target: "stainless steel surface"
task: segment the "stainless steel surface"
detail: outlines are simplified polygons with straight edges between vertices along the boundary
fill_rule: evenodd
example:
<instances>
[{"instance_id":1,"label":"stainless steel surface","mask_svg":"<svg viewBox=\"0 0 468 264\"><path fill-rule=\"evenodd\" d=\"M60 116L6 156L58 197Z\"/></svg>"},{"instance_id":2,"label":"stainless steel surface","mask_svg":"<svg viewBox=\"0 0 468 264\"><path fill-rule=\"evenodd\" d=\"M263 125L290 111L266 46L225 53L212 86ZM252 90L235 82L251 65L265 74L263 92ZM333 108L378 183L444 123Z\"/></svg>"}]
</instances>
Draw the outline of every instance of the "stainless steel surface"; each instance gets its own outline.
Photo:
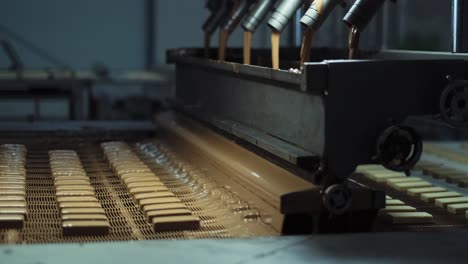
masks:
<instances>
[{"instance_id":1,"label":"stainless steel surface","mask_svg":"<svg viewBox=\"0 0 468 264\"><path fill-rule=\"evenodd\" d=\"M303 25L311 28L316 31L320 28L323 23L337 5L343 2L343 0L315 0L313 2L300 21Z\"/></svg>"},{"instance_id":2,"label":"stainless steel surface","mask_svg":"<svg viewBox=\"0 0 468 264\"><path fill-rule=\"evenodd\" d=\"M296 12L300 7L303 2L303 0L281 0L275 9L275 10L272 15L268 21L268 25L273 29L279 32L282 32L283 30L293 17Z\"/></svg>"},{"instance_id":3,"label":"stainless steel surface","mask_svg":"<svg viewBox=\"0 0 468 264\"><path fill-rule=\"evenodd\" d=\"M276 1L277 0L260 0L258 3L251 11L247 16L242 25L243 29L250 32L255 32L259 26L266 17L273 7Z\"/></svg>"},{"instance_id":4,"label":"stainless steel surface","mask_svg":"<svg viewBox=\"0 0 468 264\"><path fill-rule=\"evenodd\" d=\"M452 0L452 25L451 23L452 29L452 52L457 53L464 53L468 52L468 30L466 26L468 19L468 2L465 0Z\"/></svg>"},{"instance_id":5,"label":"stainless steel surface","mask_svg":"<svg viewBox=\"0 0 468 264\"><path fill-rule=\"evenodd\" d=\"M227 31L228 31L230 35L236 28L241 20L242 20L249 10L249 8L256 2L253 0L241 0L239 4L234 12L229 18L226 23L223 27L223 29Z\"/></svg>"},{"instance_id":6,"label":"stainless steel surface","mask_svg":"<svg viewBox=\"0 0 468 264\"><path fill-rule=\"evenodd\" d=\"M213 12L213 14L206 22L203 26L203 30L208 33L211 34L215 32L217 28L225 22L232 6L232 0L221 0L222 2L217 10Z\"/></svg>"},{"instance_id":7,"label":"stainless steel surface","mask_svg":"<svg viewBox=\"0 0 468 264\"><path fill-rule=\"evenodd\" d=\"M378 59L397 60L468 60L468 53L460 53L444 52L422 51L398 50L386 49L382 50L375 54L374 58Z\"/></svg>"},{"instance_id":8,"label":"stainless steel surface","mask_svg":"<svg viewBox=\"0 0 468 264\"><path fill-rule=\"evenodd\" d=\"M252 144L265 151L273 154L291 163L296 166L303 166L309 163L318 163L318 156L315 154L265 133L247 126L240 123L229 120L216 119L215 116L207 120L211 125L225 132L229 135L233 135L251 144ZM187 109L191 114L200 119L206 119L206 115L202 113L197 113L191 109ZM179 109L183 111L185 109Z\"/></svg>"},{"instance_id":9,"label":"stainless steel surface","mask_svg":"<svg viewBox=\"0 0 468 264\"><path fill-rule=\"evenodd\" d=\"M386 0L356 0L356 1L345 16L343 20L350 26L355 26L361 33L366 28L369 23Z\"/></svg>"}]
</instances>

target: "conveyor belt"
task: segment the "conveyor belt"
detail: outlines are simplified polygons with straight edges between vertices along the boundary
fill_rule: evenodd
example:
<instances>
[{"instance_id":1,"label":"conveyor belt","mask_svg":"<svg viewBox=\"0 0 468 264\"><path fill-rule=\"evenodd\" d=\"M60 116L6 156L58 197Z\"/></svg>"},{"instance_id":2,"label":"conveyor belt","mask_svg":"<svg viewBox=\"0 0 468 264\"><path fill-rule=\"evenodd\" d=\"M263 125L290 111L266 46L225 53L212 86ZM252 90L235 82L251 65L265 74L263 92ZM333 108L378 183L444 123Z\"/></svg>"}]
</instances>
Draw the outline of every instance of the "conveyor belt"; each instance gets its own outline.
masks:
<instances>
[{"instance_id":1,"label":"conveyor belt","mask_svg":"<svg viewBox=\"0 0 468 264\"><path fill-rule=\"evenodd\" d=\"M431 186L443 189L440 193L447 192L454 193L461 197L468 197L468 189L459 186L453 182L448 182L441 177L434 177L429 173L431 164L436 164L443 169L452 171L457 171L461 177L468 179L468 167L466 161L467 153L460 142L425 142L425 151L420 162L412 173L410 179L417 179L423 182L429 183ZM468 219L465 213L455 214L449 212L447 208L442 208L436 205L435 201L428 202L419 197L411 196L406 191L393 189L387 181L377 182L366 177L362 174L358 173L352 177L357 181L372 188L385 191L388 196L403 201L405 205L411 206L422 212L427 212L433 216L433 223L412 225L408 224L392 225L379 225L378 229L382 230L401 231L451 231L459 229L468 229ZM452 202L453 205L461 202ZM447 170L446 174L451 174ZM441 174L445 174L442 170Z\"/></svg>"},{"instance_id":2,"label":"conveyor belt","mask_svg":"<svg viewBox=\"0 0 468 264\"><path fill-rule=\"evenodd\" d=\"M207 179L203 180L203 175L199 173L192 175L190 171L183 171L191 175L181 178L173 166L189 166L177 157L177 153L171 153L171 158L179 161L170 168L157 164L149 157L137 149L134 150L140 157L183 202L187 204L189 209L201 219L201 226L199 230L185 231L155 232L120 180L111 169L99 145L101 141L129 139L131 145L135 147L135 138L113 137L100 138L93 136L82 137L69 135L63 136L48 135L35 136L31 134L18 137L3 134L2 143L17 143L24 144L28 150L26 166L27 173L26 188L26 196L28 211L28 217L22 229L0 229L0 243L50 243L116 241L133 240L212 238L246 237L264 235L275 235L279 234L268 223L262 222L260 209L250 207L249 203L225 187ZM49 164L48 151L52 149L67 149L76 151L95 191L96 196L104 209L110 223L110 234L98 236L64 236L52 178ZM200 171L191 163L192 170ZM166 151L171 151L166 147Z\"/></svg>"}]
</instances>

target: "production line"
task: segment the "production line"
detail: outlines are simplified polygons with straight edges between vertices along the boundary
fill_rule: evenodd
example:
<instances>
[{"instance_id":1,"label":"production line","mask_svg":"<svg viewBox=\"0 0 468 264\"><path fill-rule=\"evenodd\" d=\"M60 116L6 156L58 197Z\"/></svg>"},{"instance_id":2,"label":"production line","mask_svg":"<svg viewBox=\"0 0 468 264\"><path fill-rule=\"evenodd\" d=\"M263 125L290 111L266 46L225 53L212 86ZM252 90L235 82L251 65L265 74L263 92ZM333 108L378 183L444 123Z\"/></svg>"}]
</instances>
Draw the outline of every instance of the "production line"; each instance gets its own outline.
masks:
<instances>
[{"instance_id":1,"label":"production line","mask_svg":"<svg viewBox=\"0 0 468 264\"><path fill-rule=\"evenodd\" d=\"M130 243L129 251L142 248L151 240L162 240L178 249L180 240L205 240L214 247L235 241L268 241L274 244L298 237L304 239L289 247L314 245L312 252L333 252L331 259L360 258L348 252L335 250L356 239L350 248L375 239L374 250L386 249L399 237L404 245L417 243L419 235L437 239L438 231L443 239L464 241L468 239L468 88L467 57L463 52L464 36L458 27L466 18L458 8L459 1L453 3L453 52L433 52L386 50L368 50L362 47L362 37L373 20L379 18L387 1L359 0L354 1L332 0L207 0L206 5L209 15L198 34L204 45L197 48L176 48L166 51L166 62L174 68L175 93L161 108L151 112L149 122L79 121L14 123L0 122L0 244L9 245L22 244L48 246L58 243L73 245L100 243L111 248L119 243ZM84 71L51 71L30 76L20 71L0 73L0 84L59 81L84 83L105 82L116 84L120 80L146 85L166 79L150 72L126 73L115 79ZM327 20L335 18L338 9L343 9L342 25L347 33L346 48L314 47L316 37ZM281 42L286 31L299 32L301 43L295 47L282 47ZM263 24L267 25L269 48L253 48L254 39L258 38ZM230 41L236 29L242 31L242 47L230 47ZM302 258L291 250L285 257L302 261L325 257L319 254ZM253 252L255 261L276 253L265 246L266 253ZM334 246L319 248L322 241L335 238ZM454 246L463 254L461 241ZM407 262L413 255L409 252L402 260ZM415 251L415 257L425 252Z\"/></svg>"}]
</instances>

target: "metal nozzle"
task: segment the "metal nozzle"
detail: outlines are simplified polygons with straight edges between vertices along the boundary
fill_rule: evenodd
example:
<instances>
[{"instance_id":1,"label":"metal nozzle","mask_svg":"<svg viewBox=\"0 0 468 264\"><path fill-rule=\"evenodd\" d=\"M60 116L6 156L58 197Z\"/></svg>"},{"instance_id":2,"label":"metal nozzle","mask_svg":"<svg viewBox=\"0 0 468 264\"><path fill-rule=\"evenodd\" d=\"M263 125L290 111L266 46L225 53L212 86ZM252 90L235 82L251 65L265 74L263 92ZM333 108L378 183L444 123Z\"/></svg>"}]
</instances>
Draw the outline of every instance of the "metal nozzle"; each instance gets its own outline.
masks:
<instances>
[{"instance_id":1,"label":"metal nozzle","mask_svg":"<svg viewBox=\"0 0 468 264\"><path fill-rule=\"evenodd\" d=\"M221 1L217 0L207 0L206 3L205 7L212 12L215 12L219 7L221 3Z\"/></svg>"},{"instance_id":2,"label":"metal nozzle","mask_svg":"<svg viewBox=\"0 0 468 264\"><path fill-rule=\"evenodd\" d=\"M279 32L283 31L283 30L286 26L291 18L292 18L294 14L300 7L303 2L303 0L282 0L273 13L271 17L268 22L268 25L273 29Z\"/></svg>"},{"instance_id":3,"label":"metal nozzle","mask_svg":"<svg viewBox=\"0 0 468 264\"><path fill-rule=\"evenodd\" d=\"M315 0L313 2L300 21L302 25L309 27L315 31L317 31L333 10L336 6L345 0Z\"/></svg>"},{"instance_id":4,"label":"metal nozzle","mask_svg":"<svg viewBox=\"0 0 468 264\"><path fill-rule=\"evenodd\" d=\"M366 27L383 4L386 0L356 0L356 1L345 16L343 20L348 26L357 28L361 33Z\"/></svg>"},{"instance_id":5,"label":"metal nozzle","mask_svg":"<svg viewBox=\"0 0 468 264\"><path fill-rule=\"evenodd\" d=\"M232 0L219 0L220 4L218 5L218 9L212 12L211 16L208 19L204 24L203 26L203 30L209 34L212 34L224 21L229 14L233 5L234 4Z\"/></svg>"},{"instance_id":6,"label":"metal nozzle","mask_svg":"<svg viewBox=\"0 0 468 264\"><path fill-rule=\"evenodd\" d=\"M277 0L260 0L258 4L252 10L247 16L242 25L243 29L250 32L255 32L260 24L265 18L269 12L273 7L276 1Z\"/></svg>"},{"instance_id":7,"label":"metal nozzle","mask_svg":"<svg viewBox=\"0 0 468 264\"><path fill-rule=\"evenodd\" d=\"M223 27L224 30L229 32L230 35L235 29L243 17L246 15L250 8L255 2L255 0L241 0L238 6L232 15L227 21L226 23Z\"/></svg>"}]
</instances>

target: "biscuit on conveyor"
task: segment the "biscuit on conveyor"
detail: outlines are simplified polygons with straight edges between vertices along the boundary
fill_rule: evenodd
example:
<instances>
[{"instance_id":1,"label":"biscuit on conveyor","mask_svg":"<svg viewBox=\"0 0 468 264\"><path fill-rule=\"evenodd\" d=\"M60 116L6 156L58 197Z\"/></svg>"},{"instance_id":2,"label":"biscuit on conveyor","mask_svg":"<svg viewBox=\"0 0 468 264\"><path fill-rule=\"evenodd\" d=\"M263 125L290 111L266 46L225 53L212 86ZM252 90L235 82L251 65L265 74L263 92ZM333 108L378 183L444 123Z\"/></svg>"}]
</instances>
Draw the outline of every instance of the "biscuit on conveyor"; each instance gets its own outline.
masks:
<instances>
[{"instance_id":1,"label":"biscuit on conveyor","mask_svg":"<svg viewBox=\"0 0 468 264\"><path fill-rule=\"evenodd\" d=\"M425 175L432 175L432 172L435 170L440 170L446 168L441 164L431 164L433 165L426 166L422 168L422 173Z\"/></svg>"},{"instance_id":2,"label":"biscuit on conveyor","mask_svg":"<svg viewBox=\"0 0 468 264\"><path fill-rule=\"evenodd\" d=\"M164 192L155 192L143 193L137 194L133 196L136 201L138 202L143 199L156 198L170 197L174 197L175 196L174 193L166 191Z\"/></svg>"},{"instance_id":3,"label":"biscuit on conveyor","mask_svg":"<svg viewBox=\"0 0 468 264\"><path fill-rule=\"evenodd\" d=\"M108 221L96 220L66 220L62 222L63 235L104 235L109 233L110 225Z\"/></svg>"},{"instance_id":4,"label":"biscuit on conveyor","mask_svg":"<svg viewBox=\"0 0 468 264\"><path fill-rule=\"evenodd\" d=\"M0 185L0 190L25 190L25 185L19 184L4 184Z\"/></svg>"},{"instance_id":5,"label":"biscuit on conveyor","mask_svg":"<svg viewBox=\"0 0 468 264\"><path fill-rule=\"evenodd\" d=\"M87 176L69 175L64 175L60 176L54 177L54 181L56 184L65 181L84 181L88 183L90 182L89 177Z\"/></svg>"},{"instance_id":6,"label":"biscuit on conveyor","mask_svg":"<svg viewBox=\"0 0 468 264\"><path fill-rule=\"evenodd\" d=\"M165 186L162 182L158 181L149 181L147 182L135 182L126 184L127 188L131 189L132 188L144 187L159 186Z\"/></svg>"},{"instance_id":7,"label":"biscuit on conveyor","mask_svg":"<svg viewBox=\"0 0 468 264\"><path fill-rule=\"evenodd\" d=\"M57 178L61 176L68 177L78 176L83 177L87 177L85 172L80 170L70 170L68 171L62 171L52 172L52 176L55 178Z\"/></svg>"},{"instance_id":8,"label":"biscuit on conveyor","mask_svg":"<svg viewBox=\"0 0 468 264\"><path fill-rule=\"evenodd\" d=\"M89 179L88 181L84 180L55 180L54 182L56 187L63 186L67 186L71 185L74 186L79 185L77 186L84 185L90 185Z\"/></svg>"},{"instance_id":9,"label":"biscuit on conveyor","mask_svg":"<svg viewBox=\"0 0 468 264\"><path fill-rule=\"evenodd\" d=\"M449 177L445 180L449 183L456 184L460 186L462 183L468 180L468 175L464 174L466 175L464 175Z\"/></svg>"},{"instance_id":10,"label":"biscuit on conveyor","mask_svg":"<svg viewBox=\"0 0 468 264\"><path fill-rule=\"evenodd\" d=\"M427 174L435 178L440 178L444 179L450 176L450 175L454 176L459 175L465 174L464 173L454 169L446 167L440 167L438 168L434 168L427 171Z\"/></svg>"},{"instance_id":11,"label":"biscuit on conveyor","mask_svg":"<svg viewBox=\"0 0 468 264\"><path fill-rule=\"evenodd\" d=\"M387 206L384 208L379 210L379 214L385 214L391 212L415 212L416 210L417 209L411 206L403 205L397 205L395 206Z\"/></svg>"},{"instance_id":12,"label":"biscuit on conveyor","mask_svg":"<svg viewBox=\"0 0 468 264\"><path fill-rule=\"evenodd\" d=\"M414 177L410 176L412 177L405 177L395 178L387 179L385 180L386 184L400 183L405 182L411 182L422 181L422 179L418 177Z\"/></svg>"},{"instance_id":13,"label":"biscuit on conveyor","mask_svg":"<svg viewBox=\"0 0 468 264\"><path fill-rule=\"evenodd\" d=\"M20 195L9 195L7 196L0 196L0 202L11 201L26 201L25 197Z\"/></svg>"},{"instance_id":14,"label":"biscuit on conveyor","mask_svg":"<svg viewBox=\"0 0 468 264\"><path fill-rule=\"evenodd\" d=\"M152 172L147 172L143 173L125 173L121 175L122 180L123 179L131 177L144 177L146 176L155 177L157 178L155 174Z\"/></svg>"},{"instance_id":15,"label":"biscuit on conveyor","mask_svg":"<svg viewBox=\"0 0 468 264\"><path fill-rule=\"evenodd\" d=\"M105 216L105 212L103 208L65 208L61 209L61 215L68 214L104 214Z\"/></svg>"},{"instance_id":16,"label":"biscuit on conveyor","mask_svg":"<svg viewBox=\"0 0 468 264\"><path fill-rule=\"evenodd\" d=\"M62 221L73 220L89 220L87 221L98 220L106 221L108 220L106 216L102 214L66 214L61 216L62 220Z\"/></svg>"},{"instance_id":17,"label":"biscuit on conveyor","mask_svg":"<svg viewBox=\"0 0 468 264\"><path fill-rule=\"evenodd\" d=\"M459 193L455 192L437 192L435 193L426 193L421 195L420 197L423 201L428 202L432 202L436 199L441 198L443 198L459 197L463 196Z\"/></svg>"},{"instance_id":18,"label":"biscuit on conveyor","mask_svg":"<svg viewBox=\"0 0 468 264\"><path fill-rule=\"evenodd\" d=\"M371 170L381 170L385 169L382 165L378 164L361 164L363 165L358 165L355 170L356 173L362 173Z\"/></svg>"},{"instance_id":19,"label":"biscuit on conveyor","mask_svg":"<svg viewBox=\"0 0 468 264\"><path fill-rule=\"evenodd\" d=\"M155 183L159 181L160 183L160 180L155 177L133 177L129 178L123 179L124 184L128 185L128 184L132 183L143 182L150 182Z\"/></svg>"},{"instance_id":20,"label":"biscuit on conveyor","mask_svg":"<svg viewBox=\"0 0 468 264\"><path fill-rule=\"evenodd\" d=\"M146 213L146 217L147 217L149 222L152 222L153 218L156 217L174 216L187 215L192 215L191 211L187 209L168 209L166 210L161 210L149 211Z\"/></svg>"},{"instance_id":21,"label":"biscuit on conveyor","mask_svg":"<svg viewBox=\"0 0 468 264\"><path fill-rule=\"evenodd\" d=\"M0 196L11 196L9 195L18 196L26 196L26 191L24 190L0 190Z\"/></svg>"},{"instance_id":22,"label":"biscuit on conveyor","mask_svg":"<svg viewBox=\"0 0 468 264\"><path fill-rule=\"evenodd\" d=\"M404 191L411 188L415 188L432 187L432 184L428 182L424 181L420 180L422 181L406 182L400 182L389 184L389 186L399 191Z\"/></svg>"},{"instance_id":23,"label":"biscuit on conveyor","mask_svg":"<svg viewBox=\"0 0 468 264\"><path fill-rule=\"evenodd\" d=\"M24 185L26 180L24 179L4 179L0 177L0 185L9 184L22 184Z\"/></svg>"},{"instance_id":24,"label":"biscuit on conveyor","mask_svg":"<svg viewBox=\"0 0 468 264\"><path fill-rule=\"evenodd\" d=\"M425 212L390 212L386 214L385 218L390 222L393 224L424 224L433 223L433 217L432 215Z\"/></svg>"},{"instance_id":25,"label":"biscuit on conveyor","mask_svg":"<svg viewBox=\"0 0 468 264\"><path fill-rule=\"evenodd\" d=\"M386 205L389 206L404 205L404 204L401 200L395 199L386 199Z\"/></svg>"},{"instance_id":26,"label":"biscuit on conveyor","mask_svg":"<svg viewBox=\"0 0 468 264\"><path fill-rule=\"evenodd\" d=\"M7 174L9 175L4 174L0 174L0 180L5 181L13 181L17 180L21 181L21 180L25 181L26 179L25 173L24 175L14 174Z\"/></svg>"},{"instance_id":27,"label":"biscuit on conveyor","mask_svg":"<svg viewBox=\"0 0 468 264\"><path fill-rule=\"evenodd\" d=\"M152 220L155 232L172 231L194 230L200 228L200 221L197 216L189 215L180 215L178 216L174 216L154 217Z\"/></svg>"},{"instance_id":28,"label":"biscuit on conveyor","mask_svg":"<svg viewBox=\"0 0 468 264\"><path fill-rule=\"evenodd\" d=\"M385 182L388 180L386 179L401 178L406 177L406 175L396 172L387 172L383 173L373 174L374 175L367 177L376 182Z\"/></svg>"},{"instance_id":29,"label":"biscuit on conveyor","mask_svg":"<svg viewBox=\"0 0 468 264\"><path fill-rule=\"evenodd\" d=\"M140 199L138 202L141 207L143 207L147 205L157 204L172 203L181 203L181 201L179 198L175 197L160 197L158 198L154 198Z\"/></svg>"},{"instance_id":30,"label":"biscuit on conveyor","mask_svg":"<svg viewBox=\"0 0 468 264\"><path fill-rule=\"evenodd\" d=\"M56 185L55 189L56 189L57 192L62 191L94 191L94 188L88 184L84 185Z\"/></svg>"},{"instance_id":31,"label":"biscuit on conveyor","mask_svg":"<svg viewBox=\"0 0 468 264\"><path fill-rule=\"evenodd\" d=\"M445 192L448 190L442 187L425 187L423 188L411 188L406 190L408 195L415 197L419 197L421 194L428 193Z\"/></svg>"},{"instance_id":32,"label":"biscuit on conveyor","mask_svg":"<svg viewBox=\"0 0 468 264\"><path fill-rule=\"evenodd\" d=\"M457 181L456 184L460 187L464 188L468 188L468 179L461 179Z\"/></svg>"},{"instance_id":33,"label":"biscuit on conveyor","mask_svg":"<svg viewBox=\"0 0 468 264\"><path fill-rule=\"evenodd\" d=\"M143 209L145 213L145 216L148 217L148 214L152 211L166 210L179 209L187 209L187 207L185 204L181 203L170 203L168 204L159 204L148 206L146 209L148 210Z\"/></svg>"},{"instance_id":34,"label":"biscuit on conveyor","mask_svg":"<svg viewBox=\"0 0 468 264\"><path fill-rule=\"evenodd\" d=\"M25 219L27 216L27 208L25 207L4 207L6 208L0 207L0 215L23 215Z\"/></svg>"},{"instance_id":35,"label":"biscuit on conveyor","mask_svg":"<svg viewBox=\"0 0 468 264\"><path fill-rule=\"evenodd\" d=\"M442 208L447 208L448 205L453 204L464 203L468 203L468 197L454 197L452 198L443 198L435 199L435 205Z\"/></svg>"},{"instance_id":36,"label":"biscuit on conveyor","mask_svg":"<svg viewBox=\"0 0 468 264\"><path fill-rule=\"evenodd\" d=\"M60 202L59 204L59 208L102 208L101 204L98 202Z\"/></svg>"},{"instance_id":37,"label":"biscuit on conveyor","mask_svg":"<svg viewBox=\"0 0 468 264\"><path fill-rule=\"evenodd\" d=\"M155 192L168 191L168 188L164 186L151 186L147 187L140 187L129 189L129 193L132 195L141 194L139 193L144 193Z\"/></svg>"},{"instance_id":38,"label":"biscuit on conveyor","mask_svg":"<svg viewBox=\"0 0 468 264\"><path fill-rule=\"evenodd\" d=\"M376 182L385 182L387 179L398 178L406 177L405 173L397 172L385 169L370 169L368 170L362 171L361 174L362 174L368 178Z\"/></svg>"},{"instance_id":39,"label":"biscuit on conveyor","mask_svg":"<svg viewBox=\"0 0 468 264\"><path fill-rule=\"evenodd\" d=\"M93 191L85 190L79 191L68 190L64 191L57 191L56 194L57 197L66 196L93 196L95 195Z\"/></svg>"},{"instance_id":40,"label":"biscuit on conveyor","mask_svg":"<svg viewBox=\"0 0 468 264\"><path fill-rule=\"evenodd\" d=\"M0 214L0 229L7 228L22 228L24 223L24 218L25 218L23 214Z\"/></svg>"},{"instance_id":41,"label":"biscuit on conveyor","mask_svg":"<svg viewBox=\"0 0 468 264\"><path fill-rule=\"evenodd\" d=\"M94 196L75 196L77 197L71 196L63 196L61 197L57 197L57 202L61 203L64 202L98 202L98 199Z\"/></svg>"},{"instance_id":42,"label":"biscuit on conveyor","mask_svg":"<svg viewBox=\"0 0 468 264\"><path fill-rule=\"evenodd\" d=\"M466 211L468 211L468 203L459 203L455 204L451 204L447 205L447 209L449 213L454 214L465 214Z\"/></svg>"},{"instance_id":43,"label":"biscuit on conveyor","mask_svg":"<svg viewBox=\"0 0 468 264\"><path fill-rule=\"evenodd\" d=\"M0 202L0 208L26 208L26 201L22 200L23 201L4 201Z\"/></svg>"}]
</instances>

